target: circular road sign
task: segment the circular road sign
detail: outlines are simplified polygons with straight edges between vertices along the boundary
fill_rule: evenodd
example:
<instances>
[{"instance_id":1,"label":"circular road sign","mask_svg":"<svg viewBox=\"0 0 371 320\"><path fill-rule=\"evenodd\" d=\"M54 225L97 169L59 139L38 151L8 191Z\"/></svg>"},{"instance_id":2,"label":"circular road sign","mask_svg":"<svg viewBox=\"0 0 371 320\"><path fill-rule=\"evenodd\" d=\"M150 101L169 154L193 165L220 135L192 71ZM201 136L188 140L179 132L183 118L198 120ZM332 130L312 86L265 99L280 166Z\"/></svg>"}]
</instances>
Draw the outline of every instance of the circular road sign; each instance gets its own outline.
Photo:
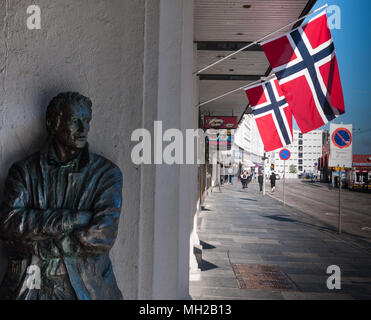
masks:
<instances>
[{"instance_id":1,"label":"circular road sign","mask_svg":"<svg viewBox=\"0 0 371 320\"><path fill-rule=\"evenodd\" d=\"M280 151L279 155L282 161L283 160L289 160L291 156L291 152L288 149L284 149Z\"/></svg>"},{"instance_id":2,"label":"circular road sign","mask_svg":"<svg viewBox=\"0 0 371 320\"><path fill-rule=\"evenodd\" d=\"M332 139L333 144L337 147L341 149L343 149L349 147L352 143L352 135L350 131L348 129L344 128L338 128L333 132Z\"/></svg>"}]
</instances>

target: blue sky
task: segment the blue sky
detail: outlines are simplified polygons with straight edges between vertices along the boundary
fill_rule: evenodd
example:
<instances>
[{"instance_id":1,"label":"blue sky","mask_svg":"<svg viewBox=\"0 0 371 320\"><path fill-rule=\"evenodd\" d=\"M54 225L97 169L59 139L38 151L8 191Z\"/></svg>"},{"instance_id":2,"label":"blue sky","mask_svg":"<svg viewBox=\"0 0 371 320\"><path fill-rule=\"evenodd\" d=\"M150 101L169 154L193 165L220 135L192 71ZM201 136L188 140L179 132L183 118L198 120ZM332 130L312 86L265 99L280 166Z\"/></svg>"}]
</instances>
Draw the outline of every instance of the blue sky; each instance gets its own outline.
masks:
<instances>
[{"instance_id":1,"label":"blue sky","mask_svg":"<svg viewBox=\"0 0 371 320\"><path fill-rule=\"evenodd\" d=\"M354 132L353 143L354 141L353 150L354 154L371 154L371 82L369 77L371 76L371 28L369 15L371 11L371 0L334 0L332 1L318 0L314 8L315 9L320 7L327 3L330 5L337 5L341 10L341 29L331 29L338 60L344 96L346 113L337 119L335 123L353 124ZM323 128L329 129L328 124ZM328 13L328 18L332 15Z\"/></svg>"}]
</instances>

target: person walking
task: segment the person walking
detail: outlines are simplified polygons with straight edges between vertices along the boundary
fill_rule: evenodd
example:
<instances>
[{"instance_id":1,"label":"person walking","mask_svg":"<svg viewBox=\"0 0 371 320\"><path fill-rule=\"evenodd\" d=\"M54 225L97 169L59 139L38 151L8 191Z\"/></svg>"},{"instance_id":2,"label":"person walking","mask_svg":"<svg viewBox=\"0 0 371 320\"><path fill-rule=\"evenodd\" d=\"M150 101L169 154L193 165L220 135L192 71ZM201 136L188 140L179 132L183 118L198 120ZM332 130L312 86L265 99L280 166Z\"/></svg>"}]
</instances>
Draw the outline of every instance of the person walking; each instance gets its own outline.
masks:
<instances>
[{"instance_id":1,"label":"person walking","mask_svg":"<svg viewBox=\"0 0 371 320\"><path fill-rule=\"evenodd\" d=\"M242 186L243 189L247 188L247 184L248 176L246 169L241 176L241 180Z\"/></svg>"},{"instance_id":2,"label":"person walking","mask_svg":"<svg viewBox=\"0 0 371 320\"><path fill-rule=\"evenodd\" d=\"M258 181L260 189L260 192L264 191L263 190L263 178L264 180L262 173L260 172L258 177Z\"/></svg>"},{"instance_id":3,"label":"person walking","mask_svg":"<svg viewBox=\"0 0 371 320\"><path fill-rule=\"evenodd\" d=\"M276 176L275 172L272 172L270 177L271 185L272 192L276 191L275 190Z\"/></svg>"}]
</instances>

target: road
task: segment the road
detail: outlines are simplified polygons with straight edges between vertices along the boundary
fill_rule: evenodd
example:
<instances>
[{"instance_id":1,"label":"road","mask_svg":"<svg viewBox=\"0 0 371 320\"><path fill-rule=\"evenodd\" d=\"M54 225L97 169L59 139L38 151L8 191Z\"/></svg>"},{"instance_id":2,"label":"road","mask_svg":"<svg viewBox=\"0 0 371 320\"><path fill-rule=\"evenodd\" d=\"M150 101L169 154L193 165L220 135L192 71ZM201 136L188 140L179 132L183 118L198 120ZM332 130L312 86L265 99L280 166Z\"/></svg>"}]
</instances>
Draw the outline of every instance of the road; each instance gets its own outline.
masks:
<instances>
[{"instance_id":1,"label":"road","mask_svg":"<svg viewBox=\"0 0 371 320\"><path fill-rule=\"evenodd\" d=\"M302 211L336 228L338 227L338 216L339 190L331 188L328 184L305 182L301 180L291 180L287 179L285 186L285 199L287 204ZM371 194L351 191L345 189L342 193L342 231L356 236L371 243ZM283 202L283 180L278 180L275 192L271 192L269 184L267 182L267 194L272 197L277 199Z\"/></svg>"}]
</instances>

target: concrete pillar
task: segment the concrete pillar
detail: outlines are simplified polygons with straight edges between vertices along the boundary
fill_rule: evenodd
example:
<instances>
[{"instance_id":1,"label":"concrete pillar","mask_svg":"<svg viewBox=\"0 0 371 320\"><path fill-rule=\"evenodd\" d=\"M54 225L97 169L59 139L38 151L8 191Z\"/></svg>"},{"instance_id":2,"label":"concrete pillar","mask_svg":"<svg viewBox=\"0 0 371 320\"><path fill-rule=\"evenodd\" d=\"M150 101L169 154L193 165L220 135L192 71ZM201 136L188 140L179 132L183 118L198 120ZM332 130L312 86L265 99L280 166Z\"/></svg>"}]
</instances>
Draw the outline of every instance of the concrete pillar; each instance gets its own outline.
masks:
<instances>
[{"instance_id":1,"label":"concrete pillar","mask_svg":"<svg viewBox=\"0 0 371 320\"><path fill-rule=\"evenodd\" d=\"M138 265L138 294L136 298L149 300L153 298L153 283L154 275L153 271L154 255L154 229L155 217L154 213L155 195L156 165L140 165L140 198L139 227L139 242ZM159 63L159 32L160 10L160 0L146 0L145 3L144 40L145 44L144 63L144 71L143 75L144 83L143 91L142 122L141 127L150 131L153 138L154 136L154 122L157 118L158 103Z\"/></svg>"},{"instance_id":2,"label":"concrete pillar","mask_svg":"<svg viewBox=\"0 0 371 320\"><path fill-rule=\"evenodd\" d=\"M196 211L195 193L197 196L197 166L161 165L156 167L154 241L153 298L160 299L189 298L189 249L192 224L191 217ZM163 130L174 128L184 129L197 127L197 110L193 104L193 79L192 75L193 67L193 1L183 0L161 0L160 5L159 71L158 110L158 119L163 120Z\"/></svg>"},{"instance_id":3,"label":"concrete pillar","mask_svg":"<svg viewBox=\"0 0 371 320\"><path fill-rule=\"evenodd\" d=\"M193 204L197 201L196 207L192 207L190 211L191 213L195 210L191 223L192 225L192 229L190 237L190 264L189 269L190 277L190 281L199 281L201 278L201 271L198 265L202 256L202 248L197 232L197 219L200 212L201 208L200 208L202 195L201 188L201 183L200 179L204 178L200 175L201 172L199 166L196 173L195 168L193 166L191 173L193 173L193 181L196 181L198 187L197 194L195 193L192 194L193 198L189 199L191 204ZM193 98L192 105L194 106L198 105L199 99L199 78L196 76L194 76L193 81ZM197 45L193 43L193 71L196 72L197 66L196 62L197 60ZM199 113L198 108L193 113L192 121L194 126L198 121ZM188 124L192 127L192 122ZM196 253L197 251L197 260L196 257ZM189 110L193 110L190 107Z\"/></svg>"}]
</instances>

